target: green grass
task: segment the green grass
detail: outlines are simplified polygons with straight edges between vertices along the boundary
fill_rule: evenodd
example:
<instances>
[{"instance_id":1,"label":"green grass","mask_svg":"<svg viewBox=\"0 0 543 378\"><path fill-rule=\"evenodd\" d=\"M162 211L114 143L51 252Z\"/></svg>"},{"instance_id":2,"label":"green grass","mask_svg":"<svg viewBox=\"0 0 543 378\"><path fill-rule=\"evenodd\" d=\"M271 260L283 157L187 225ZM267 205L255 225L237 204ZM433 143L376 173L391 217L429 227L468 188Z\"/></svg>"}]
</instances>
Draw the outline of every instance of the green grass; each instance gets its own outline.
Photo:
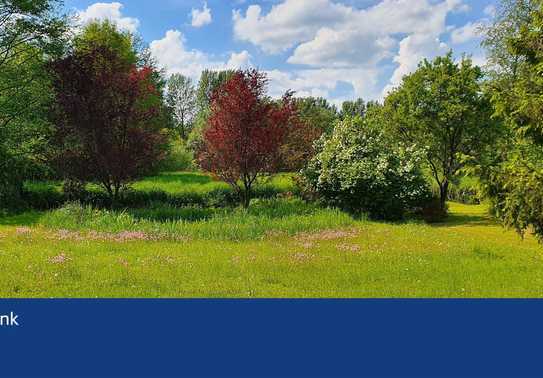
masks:
<instances>
[{"instance_id":1,"label":"green grass","mask_svg":"<svg viewBox=\"0 0 543 378\"><path fill-rule=\"evenodd\" d=\"M239 200L234 190L227 184L213 178L209 175L195 172L167 172L134 182L118 201L118 207L134 208L139 207L148 207L157 203L165 204L176 207L194 206L207 207L231 207L237 204ZM68 197L62 192L62 182L51 181L47 182L25 182L25 199L28 208L46 210L60 207L68 201ZM293 193L297 191L292 174L278 174L261 182L253 189L253 197L258 198L274 198L280 194ZM111 202L107 194L98 184L87 184L85 193L80 194L80 201L99 207L111 207Z\"/></svg>"},{"instance_id":2,"label":"green grass","mask_svg":"<svg viewBox=\"0 0 543 378\"><path fill-rule=\"evenodd\" d=\"M151 177L147 178L137 182L132 185L133 189L144 192L163 191L170 194L189 193L200 193L202 194L209 193L215 190L229 190L230 188L226 183L215 180L210 176L194 172L167 172ZM263 184L261 188L265 189L274 188L279 191L291 191L295 189L290 174L278 174Z\"/></svg>"},{"instance_id":3,"label":"green grass","mask_svg":"<svg viewBox=\"0 0 543 378\"><path fill-rule=\"evenodd\" d=\"M255 209L267 220L265 224L240 219L251 219L256 215L239 213L188 215L182 211L174 215L179 221L188 216L186 239L174 241L169 239L143 240L112 234L103 235L90 233L90 228L113 231L118 223L109 219L103 224L72 223L74 230L86 230L82 233L55 230L53 220L46 228L44 221L52 214L36 213L0 218L0 297L309 297L543 297L543 249L531 236L523 241L514 232L505 230L488 217L484 206L451 204L452 217L445 223L434 226L413 222L394 224L351 220L346 224L331 222L318 226L314 221L315 209L297 204L259 203ZM165 208L124 214L132 223L122 224L137 231L146 224L160 223L160 217L167 213ZM245 228L239 241L231 240L231 229L237 221ZM308 217L312 230L300 233L305 226L295 226L295 219ZM294 207L299 212L284 216L288 206ZM195 231L196 225L206 225L207 231Z\"/></svg>"},{"instance_id":4,"label":"green grass","mask_svg":"<svg viewBox=\"0 0 543 378\"><path fill-rule=\"evenodd\" d=\"M230 190L229 184L214 179L209 175L196 172L165 172L155 176L151 176L135 182L131 186L132 189L143 192L151 192L162 191L169 194L192 193L206 194L218 190ZM265 181L260 187L266 189L273 188L277 190L286 192L296 190L292 181L292 174L278 174ZM24 184L27 190L36 192L53 191L62 192L62 183L58 181L30 181ZM86 187L92 191L102 191L101 186L90 184Z\"/></svg>"}]
</instances>

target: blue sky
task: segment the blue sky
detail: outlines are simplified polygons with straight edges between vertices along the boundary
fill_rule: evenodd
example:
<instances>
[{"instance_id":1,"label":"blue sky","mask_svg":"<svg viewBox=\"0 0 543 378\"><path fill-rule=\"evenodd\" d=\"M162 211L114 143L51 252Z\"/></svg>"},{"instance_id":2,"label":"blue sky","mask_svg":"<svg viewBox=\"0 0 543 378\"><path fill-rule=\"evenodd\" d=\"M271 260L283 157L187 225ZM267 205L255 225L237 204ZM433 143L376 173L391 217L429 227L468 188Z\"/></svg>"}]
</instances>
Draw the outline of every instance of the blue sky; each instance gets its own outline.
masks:
<instances>
[{"instance_id":1,"label":"blue sky","mask_svg":"<svg viewBox=\"0 0 543 378\"><path fill-rule=\"evenodd\" d=\"M478 28L491 20L495 12L498 0L207 0L126 0L96 2L91 0L65 0L66 9L78 15L81 24L94 19L110 19L124 29L138 33L148 42L157 62L169 73L180 72L197 80L202 69L244 68L254 66L266 71L270 79L270 91L273 96L279 96L287 89L296 90L299 96L323 96L336 103L352 98L379 99L400 82L402 76L414 70L421 59L443 54L452 49L457 57L465 53L472 55L475 63L484 64L484 53L480 48L480 37L477 32Z\"/></svg>"}]
</instances>

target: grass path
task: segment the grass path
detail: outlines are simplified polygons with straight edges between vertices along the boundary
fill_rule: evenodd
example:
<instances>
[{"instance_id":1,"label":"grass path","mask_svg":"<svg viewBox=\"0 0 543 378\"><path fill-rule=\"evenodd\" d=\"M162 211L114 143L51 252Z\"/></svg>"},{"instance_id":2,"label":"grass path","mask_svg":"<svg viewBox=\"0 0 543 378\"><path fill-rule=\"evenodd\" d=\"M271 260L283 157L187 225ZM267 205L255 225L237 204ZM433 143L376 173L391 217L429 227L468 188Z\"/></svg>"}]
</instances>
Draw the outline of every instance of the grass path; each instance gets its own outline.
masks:
<instances>
[{"instance_id":1,"label":"grass path","mask_svg":"<svg viewBox=\"0 0 543 378\"><path fill-rule=\"evenodd\" d=\"M523 241L512 231L506 231L485 216L485 207L452 204L452 217L447 223L435 226L416 223L396 224L357 222L353 227L291 236L272 236L260 240L239 242L204 240L194 240L183 242L135 240L129 238L117 240L63 237L57 233L30 225L37 220L38 214L0 219L0 297L300 297L543 297L543 247L530 237Z\"/></svg>"}]
</instances>

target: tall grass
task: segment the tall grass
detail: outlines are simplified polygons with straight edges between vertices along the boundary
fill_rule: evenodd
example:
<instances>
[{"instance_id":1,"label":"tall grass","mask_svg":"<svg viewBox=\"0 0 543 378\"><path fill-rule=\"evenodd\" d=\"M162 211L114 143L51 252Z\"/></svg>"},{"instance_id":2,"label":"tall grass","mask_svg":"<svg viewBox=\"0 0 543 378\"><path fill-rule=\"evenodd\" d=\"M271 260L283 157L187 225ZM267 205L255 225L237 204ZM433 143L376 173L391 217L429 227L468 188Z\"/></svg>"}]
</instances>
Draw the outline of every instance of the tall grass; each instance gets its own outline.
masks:
<instances>
[{"instance_id":1,"label":"tall grass","mask_svg":"<svg viewBox=\"0 0 543 378\"><path fill-rule=\"evenodd\" d=\"M132 184L129 190L122 195L117 204L121 208L134 208L151 206L155 203L161 203L176 207L196 206L203 207L223 207L234 206L239 203L239 199L234 191L228 184L214 179L209 175L193 172L166 172L158 175L142 179ZM60 207L68 200L62 189L62 182L27 182L25 186L26 191L25 198L29 208L46 210ZM254 198L274 198L280 194L297 191L291 174L279 174L257 186L254 191ZM95 184L87 184L85 193L79 198L80 202L98 207L111 207L110 198L101 187Z\"/></svg>"},{"instance_id":2,"label":"tall grass","mask_svg":"<svg viewBox=\"0 0 543 378\"><path fill-rule=\"evenodd\" d=\"M145 209L116 211L99 209L71 202L60 209L48 212L40 220L40 224L48 228L78 231L93 231L109 233L118 233L128 231L142 232L154 238L171 240L194 239L240 241L260 239L271 234L294 235L301 232L313 232L353 225L354 221L350 216L335 209L322 209L299 200L256 200L248 210L238 208L230 209L174 208L164 204Z\"/></svg>"}]
</instances>

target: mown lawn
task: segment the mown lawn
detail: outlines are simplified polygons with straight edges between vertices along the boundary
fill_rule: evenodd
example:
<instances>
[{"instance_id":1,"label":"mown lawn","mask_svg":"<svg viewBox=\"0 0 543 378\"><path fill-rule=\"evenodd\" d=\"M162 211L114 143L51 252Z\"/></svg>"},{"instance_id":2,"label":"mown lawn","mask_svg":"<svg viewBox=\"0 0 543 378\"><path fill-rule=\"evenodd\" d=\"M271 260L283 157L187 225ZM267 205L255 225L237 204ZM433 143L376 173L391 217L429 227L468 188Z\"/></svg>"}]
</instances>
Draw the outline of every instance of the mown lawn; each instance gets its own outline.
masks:
<instances>
[{"instance_id":1,"label":"mown lawn","mask_svg":"<svg viewBox=\"0 0 543 378\"><path fill-rule=\"evenodd\" d=\"M269 215L269 231L252 239L222 237L228 233L187 235L176 240L136 231L115 233L89 231L65 230L43 225L44 213L36 213L0 218L0 297L301 297L543 297L543 249L531 236L523 241L512 231L505 231L486 216L485 207L451 204L452 215L448 222L440 225L427 225L420 223L388 224L343 218L305 228L304 232L296 232L296 227L274 230L282 221L282 217ZM312 217L312 212L302 216Z\"/></svg>"}]
</instances>

